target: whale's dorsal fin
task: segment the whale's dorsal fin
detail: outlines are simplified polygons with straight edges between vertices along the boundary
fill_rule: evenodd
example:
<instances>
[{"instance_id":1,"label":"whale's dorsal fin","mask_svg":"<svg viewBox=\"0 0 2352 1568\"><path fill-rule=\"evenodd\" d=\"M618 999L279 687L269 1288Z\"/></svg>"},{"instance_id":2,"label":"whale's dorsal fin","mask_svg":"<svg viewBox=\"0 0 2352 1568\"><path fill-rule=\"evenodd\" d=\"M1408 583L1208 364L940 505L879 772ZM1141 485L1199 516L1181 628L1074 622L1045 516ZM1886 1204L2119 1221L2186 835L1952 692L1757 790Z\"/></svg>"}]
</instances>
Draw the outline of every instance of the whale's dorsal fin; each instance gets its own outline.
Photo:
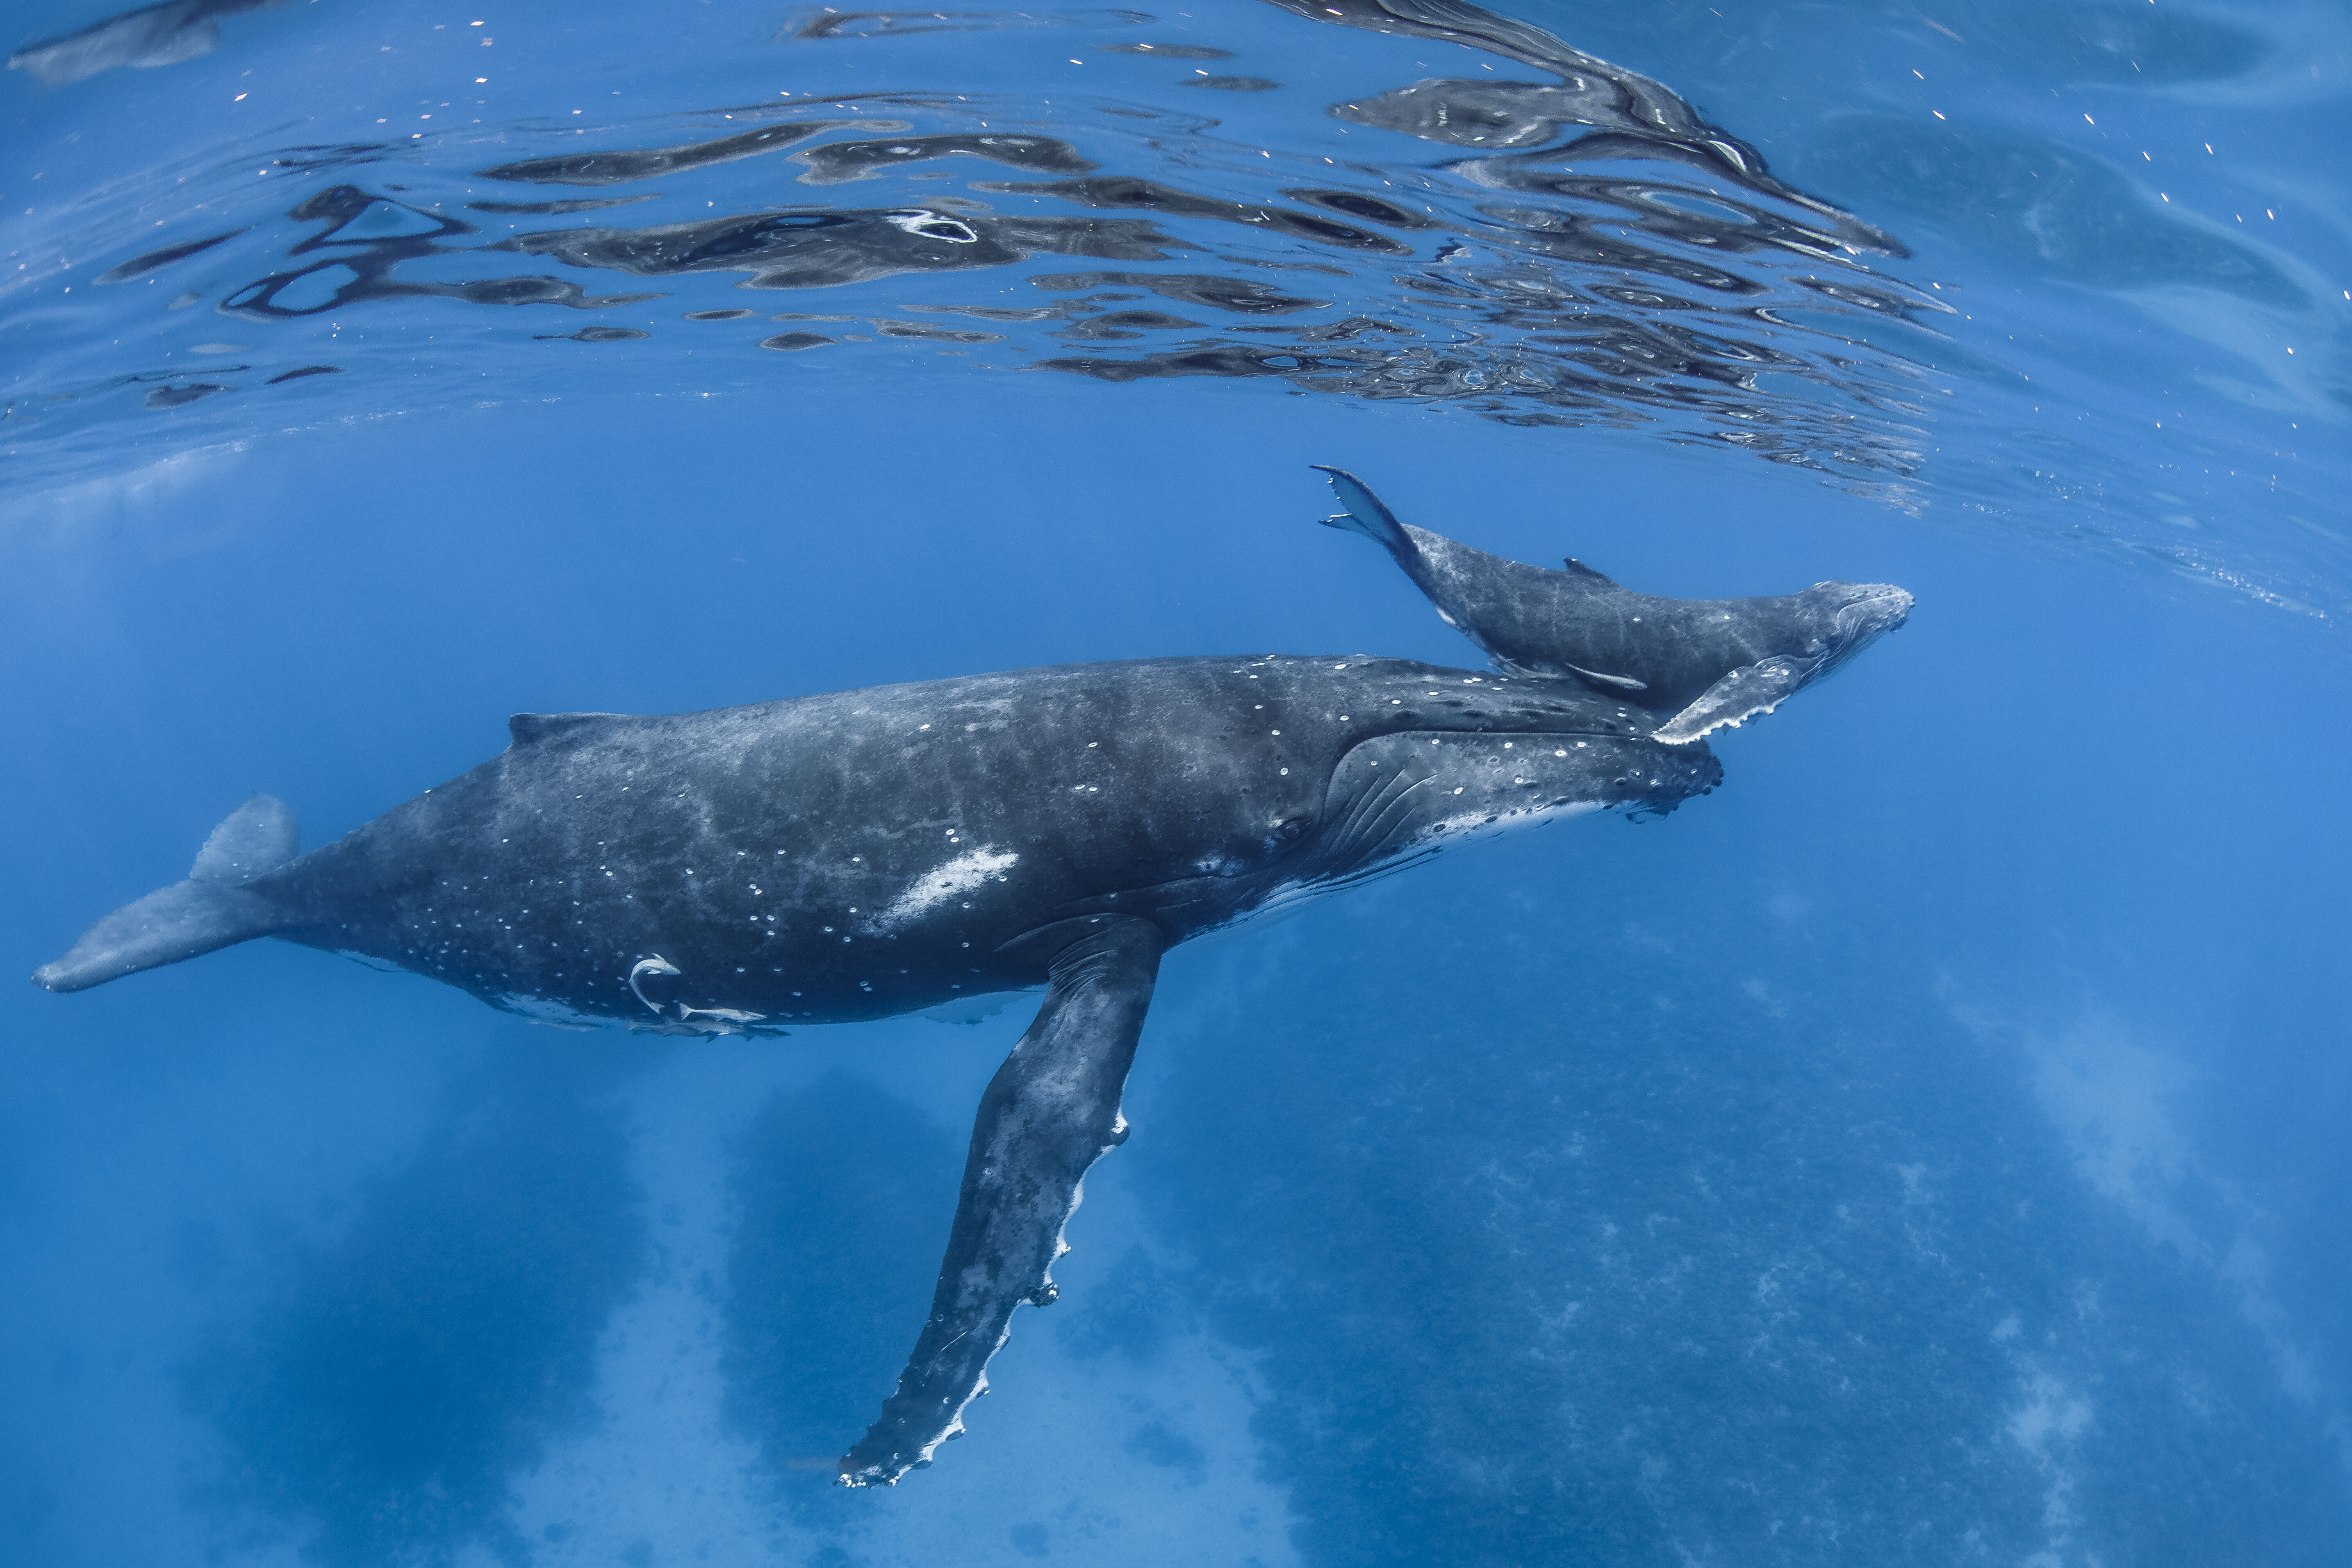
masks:
<instances>
[{"instance_id":1,"label":"whale's dorsal fin","mask_svg":"<svg viewBox=\"0 0 2352 1568\"><path fill-rule=\"evenodd\" d=\"M1319 521L1328 526L1360 532L1394 551L1408 545L1400 523L1387 507L1363 482L1346 470L1325 465L1309 465L1325 473L1346 511Z\"/></svg>"},{"instance_id":2,"label":"whale's dorsal fin","mask_svg":"<svg viewBox=\"0 0 2352 1568\"><path fill-rule=\"evenodd\" d=\"M512 715L509 720L511 742L515 745L523 745L575 733L583 730L598 727L626 715L595 712L542 714L524 712Z\"/></svg>"},{"instance_id":3,"label":"whale's dorsal fin","mask_svg":"<svg viewBox=\"0 0 2352 1568\"><path fill-rule=\"evenodd\" d=\"M1568 575L1582 580L1596 587L1617 588L1621 586L1614 580L1573 558L1564 558L1564 567Z\"/></svg>"}]
</instances>

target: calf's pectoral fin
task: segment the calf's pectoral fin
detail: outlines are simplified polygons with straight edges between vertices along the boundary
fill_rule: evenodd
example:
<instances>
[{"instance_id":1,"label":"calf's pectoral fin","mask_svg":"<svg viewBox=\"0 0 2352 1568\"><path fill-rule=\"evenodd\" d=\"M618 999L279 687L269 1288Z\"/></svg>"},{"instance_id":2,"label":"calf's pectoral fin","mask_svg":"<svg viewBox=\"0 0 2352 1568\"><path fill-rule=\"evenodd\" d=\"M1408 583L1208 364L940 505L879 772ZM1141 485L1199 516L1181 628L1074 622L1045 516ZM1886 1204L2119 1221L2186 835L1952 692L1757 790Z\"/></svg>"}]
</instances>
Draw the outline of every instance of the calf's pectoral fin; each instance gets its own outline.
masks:
<instances>
[{"instance_id":1,"label":"calf's pectoral fin","mask_svg":"<svg viewBox=\"0 0 2352 1568\"><path fill-rule=\"evenodd\" d=\"M1677 744L1697 741L1717 728L1738 723L1756 714L1769 712L1803 684L1810 671L1803 661L1785 657L1773 657L1729 671L1654 733L1654 740Z\"/></svg>"},{"instance_id":2,"label":"calf's pectoral fin","mask_svg":"<svg viewBox=\"0 0 2352 1568\"><path fill-rule=\"evenodd\" d=\"M1062 942L1050 960L1048 994L1037 1016L992 1080L979 1108L952 1228L929 1315L897 1387L863 1440L839 1462L843 1485L894 1484L909 1469L928 1463L940 1442L961 1433L963 1406L985 1388L985 1364L1005 1340L1014 1306L1052 1301L1051 1265L1064 1249L1063 1228L1079 1202L1081 1179L1095 1160L1127 1136L1119 1100L1150 997L1165 938L1151 922L1123 915L1062 921L1037 935Z\"/></svg>"}]
</instances>

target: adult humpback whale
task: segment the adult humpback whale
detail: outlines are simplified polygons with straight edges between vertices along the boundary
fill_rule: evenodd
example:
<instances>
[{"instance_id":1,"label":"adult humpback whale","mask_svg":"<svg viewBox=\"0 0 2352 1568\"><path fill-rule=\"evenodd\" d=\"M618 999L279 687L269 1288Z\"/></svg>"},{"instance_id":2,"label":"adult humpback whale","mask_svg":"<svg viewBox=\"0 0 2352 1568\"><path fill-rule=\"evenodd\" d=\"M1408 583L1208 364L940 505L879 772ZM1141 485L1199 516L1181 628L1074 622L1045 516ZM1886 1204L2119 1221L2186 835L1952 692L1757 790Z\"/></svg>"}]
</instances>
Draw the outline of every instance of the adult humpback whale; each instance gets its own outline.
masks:
<instances>
[{"instance_id":1,"label":"adult humpback whale","mask_svg":"<svg viewBox=\"0 0 2352 1568\"><path fill-rule=\"evenodd\" d=\"M1634 593L1571 557L1559 572L1512 561L1398 521L1361 480L1342 469L1319 465L1347 510L1323 521L1329 526L1360 532L1381 543L1451 625L1463 631L1505 672L1570 677L1664 719L1654 737L1670 743L1687 742L1773 709L1796 690L1826 676L1908 616L1912 595L1893 585L1822 582L1797 595L1730 600L1677 600Z\"/></svg>"},{"instance_id":2,"label":"adult humpback whale","mask_svg":"<svg viewBox=\"0 0 2352 1568\"><path fill-rule=\"evenodd\" d=\"M844 1483L895 1482L955 1434L1019 1303L1052 1300L1051 1271L1086 1169L1127 1134L1118 1102L1163 951L1179 942L1502 829L1611 809L1663 814L1721 777L1706 745L1660 741L1653 715L1616 696L1549 676L1481 674L1386 658L1264 657L1066 666L842 692L681 716L516 715L507 752L307 855L289 809L267 796L247 801L214 832L184 879L104 917L35 982L70 992L268 934L455 984L496 1007L547 1020L708 1036L882 1017L1009 989L1045 986L1041 1010L983 1093L933 1305L895 1393L839 1469Z\"/></svg>"}]
</instances>

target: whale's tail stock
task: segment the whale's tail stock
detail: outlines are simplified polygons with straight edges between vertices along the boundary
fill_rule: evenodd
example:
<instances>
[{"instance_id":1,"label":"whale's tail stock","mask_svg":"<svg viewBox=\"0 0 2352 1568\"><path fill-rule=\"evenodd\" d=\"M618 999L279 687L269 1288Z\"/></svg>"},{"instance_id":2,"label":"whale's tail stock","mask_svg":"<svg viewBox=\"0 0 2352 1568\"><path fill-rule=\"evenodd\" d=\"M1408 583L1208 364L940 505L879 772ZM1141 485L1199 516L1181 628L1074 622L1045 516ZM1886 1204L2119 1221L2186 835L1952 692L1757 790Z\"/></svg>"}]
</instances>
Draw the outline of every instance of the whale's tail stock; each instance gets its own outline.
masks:
<instances>
[{"instance_id":1,"label":"whale's tail stock","mask_svg":"<svg viewBox=\"0 0 2352 1568\"><path fill-rule=\"evenodd\" d=\"M271 932L284 923L284 911L246 883L292 860L299 852L299 826L291 809L270 795L255 795L236 809L215 828L197 855L186 879L152 893L109 914L89 928L63 957L33 972L33 983L57 993L82 990L132 973L175 963Z\"/></svg>"}]
</instances>

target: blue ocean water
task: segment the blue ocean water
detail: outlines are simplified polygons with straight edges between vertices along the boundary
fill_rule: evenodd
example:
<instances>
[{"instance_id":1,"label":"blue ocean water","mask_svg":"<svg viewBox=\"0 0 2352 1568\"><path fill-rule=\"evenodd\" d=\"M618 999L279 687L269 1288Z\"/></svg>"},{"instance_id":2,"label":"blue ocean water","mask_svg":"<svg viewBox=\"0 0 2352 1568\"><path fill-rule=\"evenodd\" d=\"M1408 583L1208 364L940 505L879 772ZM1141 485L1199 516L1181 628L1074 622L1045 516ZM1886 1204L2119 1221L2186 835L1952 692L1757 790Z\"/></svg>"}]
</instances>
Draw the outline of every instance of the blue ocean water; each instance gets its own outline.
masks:
<instances>
[{"instance_id":1,"label":"blue ocean water","mask_svg":"<svg viewBox=\"0 0 2352 1568\"><path fill-rule=\"evenodd\" d=\"M892 1489L832 1487L922 1321L979 1091L1028 1020L1025 1003L966 1026L911 1017L747 1041L554 1031L436 985L265 941L74 995L6 992L0 1101L0 1561L35 1564L1711 1563L2335 1564L2352 1555L2347 833L2352 300L2344 124L2352 38L2340 7L2102 0L1623 7L1386 0L1045 10L174 3L128 15L34 0L10 13L0 615L12 712L1 938L27 971L106 911L175 879L226 811L266 790L320 844L498 752L511 711L673 712L974 671L1163 655L1358 652L1479 663L1378 551L1327 529L1319 462L1363 474L1408 521L1530 563L1573 555L1650 593L1723 597L1843 579L1909 587L1912 624L1763 722L1715 737L1726 785L1662 822L1578 821L1480 846L1168 958L1125 1101L1135 1136L1092 1172L1053 1307L1020 1311L965 1438Z\"/></svg>"}]
</instances>

